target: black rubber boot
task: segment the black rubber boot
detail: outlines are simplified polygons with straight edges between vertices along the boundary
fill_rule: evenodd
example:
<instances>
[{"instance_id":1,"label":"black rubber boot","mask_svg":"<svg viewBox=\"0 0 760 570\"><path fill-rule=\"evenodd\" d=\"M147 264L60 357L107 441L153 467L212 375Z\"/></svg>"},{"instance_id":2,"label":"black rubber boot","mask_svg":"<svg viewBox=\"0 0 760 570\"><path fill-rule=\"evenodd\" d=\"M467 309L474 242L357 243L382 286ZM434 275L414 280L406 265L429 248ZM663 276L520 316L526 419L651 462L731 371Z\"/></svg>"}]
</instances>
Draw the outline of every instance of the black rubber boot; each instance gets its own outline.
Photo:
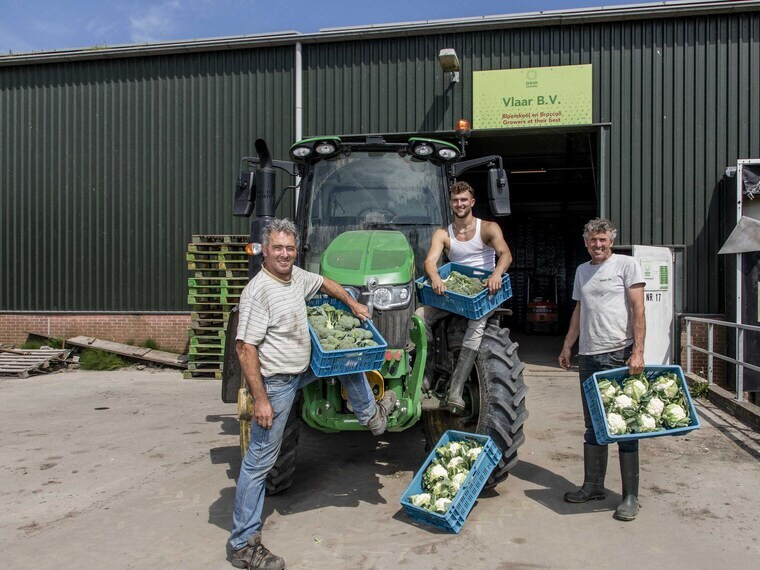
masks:
<instances>
[{"instance_id":1,"label":"black rubber boot","mask_svg":"<svg viewBox=\"0 0 760 570\"><path fill-rule=\"evenodd\" d=\"M465 408L465 403L462 396L464 385L468 379L479 351L468 348L461 348L456 366L451 379L447 397L447 403L453 413L457 414L462 412Z\"/></svg>"},{"instance_id":2,"label":"black rubber boot","mask_svg":"<svg viewBox=\"0 0 760 570\"><path fill-rule=\"evenodd\" d=\"M638 451L631 452L619 452L622 484L622 490L623 500L618 506L613 516L615 519L623 521L630 521L635 519L638 513L640 505L638 499L639 475L639 462Z\"/></svg>"},{"instance_id":3,"label":"black rubber boot","mask_svg":"<svg viewBox=\"0 0 760 570\"><path fill-rule=\"evenodd\" d=\"M601 500L605 498L606 494L604 490L604 482L606 474L608 459L608 450L606 445L598 445L584 444L584 481L582 487L578 490L565 493L564 500L571 503L584 503L590 500Z\"/></svg>"}]
</instances>

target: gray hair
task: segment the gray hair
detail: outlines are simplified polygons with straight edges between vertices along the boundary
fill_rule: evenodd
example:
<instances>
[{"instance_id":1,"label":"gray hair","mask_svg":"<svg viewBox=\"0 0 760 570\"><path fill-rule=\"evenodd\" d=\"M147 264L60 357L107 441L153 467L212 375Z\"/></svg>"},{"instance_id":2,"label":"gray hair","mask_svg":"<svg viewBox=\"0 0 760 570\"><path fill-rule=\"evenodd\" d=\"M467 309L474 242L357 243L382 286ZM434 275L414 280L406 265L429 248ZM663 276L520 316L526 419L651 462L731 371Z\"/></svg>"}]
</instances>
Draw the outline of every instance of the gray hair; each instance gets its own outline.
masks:
<instances>
[{"instance_id":1,"label":"gray hair","mask_svg":"<svg viewBox=\"0 0 760 570\"><path fill-rule=\"evenodd\" d=\"M584 240L589 238L596 233L608 233L611 240L613 242L617 235L617 230L613 222L605 218L601 218L597 217L589 221L584 227L583 235Z\"/></svg>"},{"instance_id":2,"label":"gray hair","mask_svg":"<svg viewBox=\"0 0 760 570\"><path fill-rule=\"evenodd\" d=\"M298 247L300 242L297 228L294 222L286 218L281 219L275 218L269 222L266 227L263 238L263 245L265 246L269 244L271 235L273 233L283 233L291 235L295 238L296 243L296 247Z\"/></svg>"}]
</instances>

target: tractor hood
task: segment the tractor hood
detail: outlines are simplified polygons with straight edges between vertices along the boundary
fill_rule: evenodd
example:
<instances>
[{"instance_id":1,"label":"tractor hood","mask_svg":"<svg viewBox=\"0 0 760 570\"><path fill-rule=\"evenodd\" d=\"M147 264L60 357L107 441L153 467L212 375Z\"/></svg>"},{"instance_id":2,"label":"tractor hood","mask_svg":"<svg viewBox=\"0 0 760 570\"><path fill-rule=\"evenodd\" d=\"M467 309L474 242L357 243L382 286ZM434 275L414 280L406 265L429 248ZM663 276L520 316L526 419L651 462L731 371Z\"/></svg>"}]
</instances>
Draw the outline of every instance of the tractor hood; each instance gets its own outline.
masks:
<instances>
[{"instance_id":1,"label":"tractor hood","mask_svg":"<svg viewBox=\"0 0 760 570\"><path fill-rule=\"evenodd\" d=\"M370 230L368 231L352 231L346 232L335 238L325 251L320 262L321 274L343 285L350 285L360 287L365 286L370 278L376 278L378 285L397 285L409 283L414 278L414 262L412 249L404 235L396 231Z\"/></svg>"}]
</instances>

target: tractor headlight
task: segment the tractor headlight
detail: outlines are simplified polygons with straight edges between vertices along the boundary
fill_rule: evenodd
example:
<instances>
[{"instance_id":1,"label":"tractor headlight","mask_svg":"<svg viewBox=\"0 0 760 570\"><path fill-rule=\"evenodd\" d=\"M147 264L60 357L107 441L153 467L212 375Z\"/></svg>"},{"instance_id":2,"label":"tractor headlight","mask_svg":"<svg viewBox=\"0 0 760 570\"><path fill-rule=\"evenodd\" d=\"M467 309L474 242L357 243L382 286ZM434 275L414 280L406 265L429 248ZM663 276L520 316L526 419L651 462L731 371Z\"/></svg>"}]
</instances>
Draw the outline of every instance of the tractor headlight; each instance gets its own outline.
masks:
<instances>
[{"instance_id":1,"label":"tractor headlight","mask_svg":"<svg viewBox=\"0 0 760 570\"><path fill-rule=\"evenodd\" d=\"M350 294L353 298L355 300L359 299L361 293L359 289L355 287L351 286L343 286L344 290Z\"/></svg>"},{"instance_id":2,"label":"tractor headlight","mask_svg":"<svg viewBox=\"0 0 760 570\"><path fill-rule=\"evenodd\" d=\"M404 308L408 306L411 301L411 291L412 283L401 286L381 286L373 291L374 297L373 301L374 307L380 310L386 310Z\"/></svg>"},{"instance_id":3,"label":"tractor headlight","mask_svg":"<svg viewBox=\"0 0 760 570\"><path fill-rule=\"evenodd\" d=\"M341 141L339 137L318 137L316 138L310 138L301 140L295 143L290 149L291 158L295 161L305 161L309 160L314 161L332 157L339 153L341 148Z\"/></svg>"},{"instance_id":4,"label":"tractor headlight","mask_svg":"<svg viewBox=\"0 0 760 570\"><path fill-rule=\"evenodd\" d=\"M434 162L445 161L451 161L459 158L461 154L461 150L454 145L445 141L415 137L409 139L407 146L407 152L418 159L434 161Z\"/></svg>"},{"instance_id":5,"label":"tractor headlight","mask_svg":"<svg viewBox=\"0 0 760 570\"><path fill-rule=\"evenodd\" d=\"M433 153L433 149L430 145L422 143L423 144L417 144L414 148L414 153L419 156L428 156Z\"/></svg>"},{"instance_id":6,"label":"tractor headlight","mask_svg":"<svg viewBox=\"0 0 760 570\"><path fill-rule=\"evenodd\" d=\"M316 145L315 150L318 154L323 155L329 155L335 153L336 149L335 145L329 142L323 142Z\"/></svg>"},{"instance_id":7,"label":"tractor headlight","mask_svg":"<svg viewBox=\"0 0 760 570\"><path fill-rule=\"evenodd\" d=\"M302 146L294 149L292 151L293 156L297 157L298 158L304 158L310 155L312 151L309 147Z\"/></svg>"}]
</instances>

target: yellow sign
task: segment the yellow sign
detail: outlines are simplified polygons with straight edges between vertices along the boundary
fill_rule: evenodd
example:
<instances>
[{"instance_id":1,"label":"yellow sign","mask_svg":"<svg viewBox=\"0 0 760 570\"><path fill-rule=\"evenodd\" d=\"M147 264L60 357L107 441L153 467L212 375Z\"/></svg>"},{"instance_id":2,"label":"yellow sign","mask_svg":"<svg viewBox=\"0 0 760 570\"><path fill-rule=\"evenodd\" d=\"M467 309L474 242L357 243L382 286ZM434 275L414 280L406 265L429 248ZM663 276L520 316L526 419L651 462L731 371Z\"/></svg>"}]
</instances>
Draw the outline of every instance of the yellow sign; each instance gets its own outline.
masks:
<instances>
[{"instance_id":1,"label":"yellow sign","mask_svg":"<svg viewBox=\"0 0 760 570\"><path fill-rule=\"evenodd\" d=\"M592 123L592 64L473 72L473 128L480 129L577 125Z\"/></svg>"}]
</instances>

